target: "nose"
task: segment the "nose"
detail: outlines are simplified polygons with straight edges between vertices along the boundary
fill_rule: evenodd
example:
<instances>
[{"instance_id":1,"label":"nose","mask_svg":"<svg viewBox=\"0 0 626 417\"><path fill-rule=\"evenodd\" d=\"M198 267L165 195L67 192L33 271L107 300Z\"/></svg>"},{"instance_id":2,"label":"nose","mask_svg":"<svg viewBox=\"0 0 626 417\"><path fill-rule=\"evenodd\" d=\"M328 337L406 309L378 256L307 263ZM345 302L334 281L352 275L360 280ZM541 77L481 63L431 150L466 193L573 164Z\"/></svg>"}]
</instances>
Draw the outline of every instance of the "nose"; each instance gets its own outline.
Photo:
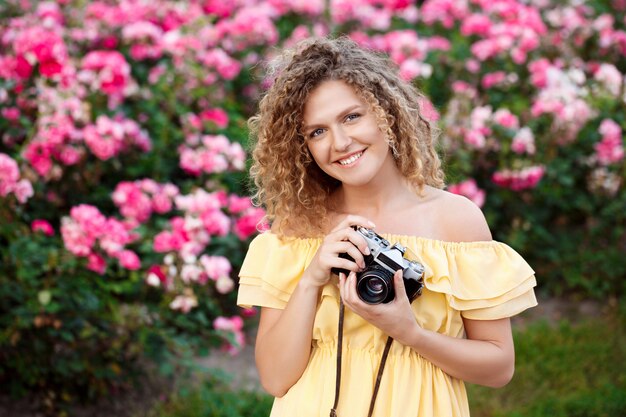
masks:
<instances>
[{"instance_id":1,"label":"nose","mask_svg":"<svg viewBox=\"0 0 626 417\"><path fill-rule=\"evenodd\" d=\"M343 152L347 150L353 141L350 135L344 130L342 126L337 126L333 132L333 146L336 152Z\"/></svg>"}]
</instances>

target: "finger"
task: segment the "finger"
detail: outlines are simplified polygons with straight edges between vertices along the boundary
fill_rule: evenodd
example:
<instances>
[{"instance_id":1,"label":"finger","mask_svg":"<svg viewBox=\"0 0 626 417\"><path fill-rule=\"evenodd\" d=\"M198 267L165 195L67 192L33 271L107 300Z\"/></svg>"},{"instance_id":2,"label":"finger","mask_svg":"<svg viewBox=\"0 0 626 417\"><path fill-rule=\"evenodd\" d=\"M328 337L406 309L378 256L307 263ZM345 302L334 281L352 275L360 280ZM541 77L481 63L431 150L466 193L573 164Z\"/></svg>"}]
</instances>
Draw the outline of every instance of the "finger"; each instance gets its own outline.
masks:
<instances>
[{"instance_id":1,"label":"finger","mask_svg":"<svg viewBox=\"0 0 626 417\"><path fill-rule=\"evenodd\" d=\"M348 240L355 246L356 246L361 253L366 255L370 255L370 250L366 240L361 234L356 231L352 229L348 229Z\"/></svg>"},{"instance_id":2,"label":"finger","mask_svg":"<svg viewBox=\"0 0 626 417\"><path fill-rule=\"evenodd\" d=\"M370 250L364 237L359 233L350 227L346 227L332 232L326 237L331 241L346 241L357 247L362 254L368 255L370 254Z\"/></svg>"},{"instance_id":3,"label":"finger","mask_svg":"<svg viewBox=\"0 0 626 417\"><path fill-rule=\"evenodd\" d=\"M352 243L343 241L339 242L336 242L327 246L327 255L332 268L336 268L347 269L353 271L358 271L361 269L365 268L365 263L363 255ZM352 259L347 259L341 256L343 254L347 254Z\"/></svg>"},{"instance_id":4,"label":"finger","mask_svg":"<svg viewBox=\"0 0 626 417\"><path fill-rule=\"evenodd\" d=\"M352 271L346 278L344 288L344 300L347 304L351 304L354 298L354 294L356 285L356 273Z\"/></svg>"},{"instance_id":5,"label":"finger","mask_svg":"<svg viewBox=\"0 0 626 417\"><path fill-rule=\"evenodd\" d=\"M394 288L397 300L399 295L400 296L405 297L406 292L404 283L402 270L397 270L394 274Z\"/></svg>"}]
</instances>

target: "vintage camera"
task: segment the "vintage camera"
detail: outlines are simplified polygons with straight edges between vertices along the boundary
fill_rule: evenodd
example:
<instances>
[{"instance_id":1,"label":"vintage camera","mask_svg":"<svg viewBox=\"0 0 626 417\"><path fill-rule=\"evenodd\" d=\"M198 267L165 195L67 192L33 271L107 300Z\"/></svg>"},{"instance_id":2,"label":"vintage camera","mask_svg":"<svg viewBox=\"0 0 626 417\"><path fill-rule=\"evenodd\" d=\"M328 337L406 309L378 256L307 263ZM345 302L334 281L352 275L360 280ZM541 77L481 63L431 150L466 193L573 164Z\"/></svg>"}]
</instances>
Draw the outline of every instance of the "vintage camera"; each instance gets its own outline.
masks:
<instances>
[{"instance_id":1,"label":"vintage camera","mask_svg":"<svg viewBox=\"0 0 626 417\"><path fill-rule=\"evenodd\" d=\"M364 237L370 251L370 255L364 255L365 269L357 274L357 293L362 300L369 304L387 303L393 300L395 296L393 281L393 274L400 268L403 272L403 278L407 296L411 302L422 293L423 284L424 267L421 263L405 257L407 250L400 244L391 245L388 241L370 229L353 226L355 230ZM351 271L339 268L332 268L332 272L336 274L342 272L347 275ZM355 260L346 253L341 253L340 257L353 261Z\"/></svg>"}]
</instances>

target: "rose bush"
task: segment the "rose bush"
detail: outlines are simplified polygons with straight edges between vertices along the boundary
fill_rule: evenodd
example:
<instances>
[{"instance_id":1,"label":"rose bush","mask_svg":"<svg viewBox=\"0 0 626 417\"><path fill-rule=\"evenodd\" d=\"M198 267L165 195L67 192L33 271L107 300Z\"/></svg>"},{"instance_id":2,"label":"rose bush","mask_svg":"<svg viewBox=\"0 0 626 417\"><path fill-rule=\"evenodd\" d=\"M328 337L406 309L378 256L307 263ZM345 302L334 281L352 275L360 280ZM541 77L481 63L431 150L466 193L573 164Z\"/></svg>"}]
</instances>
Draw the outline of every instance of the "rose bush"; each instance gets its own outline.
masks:
<instances>
[{"instance_id":1,"label":"rose bush","mask_svg":"<svg viewBox=\"0 0 626 417\"><path fill-rule=\"evenodd\" d=\"M38 392L49 406L119 391L129 383L147 357L169 370L174 357L221 346L234 354L244 343L244 323L255 312L234 307L235 278L249 238L255 233L264 211L252 205L245 179L246 123L267 81L260 62L273 56L275 46L290 45L311 35L346 34L362 44L388 53L398 65L402 76L417 83L433 101L420 103L425 116L438 124L450 191L469 197L483 208L496 238L512 245L535 266L543 289L552 293L572 292L599 297L624 294L626 178L624 154L626 43L626 1L591 2L428 0L417 6L407 0L247 0L143 1L8 0L0 5L0 379L15 394Z\"/></svg>"}]
</instances>

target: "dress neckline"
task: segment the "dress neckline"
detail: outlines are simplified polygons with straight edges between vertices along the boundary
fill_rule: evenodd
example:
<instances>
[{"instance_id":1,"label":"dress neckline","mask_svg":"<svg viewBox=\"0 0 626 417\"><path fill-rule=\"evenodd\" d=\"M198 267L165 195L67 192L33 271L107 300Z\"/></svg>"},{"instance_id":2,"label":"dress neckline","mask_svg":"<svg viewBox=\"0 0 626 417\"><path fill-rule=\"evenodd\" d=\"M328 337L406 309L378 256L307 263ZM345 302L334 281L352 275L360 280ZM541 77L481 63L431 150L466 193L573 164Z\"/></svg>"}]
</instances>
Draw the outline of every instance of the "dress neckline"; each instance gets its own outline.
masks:
<instances>
[{"instance_id":1,"label":"dress neckline","mask_svg":"<svg viewBox=\"0 0 626 417\"><path fill-rule=\"evenodd\" d=\"M488 247L500 245L503 243L495 240L485 241L449 241L419 236L389 233L377 233L392 243L413 242L427 246L438 246L450 248L479 247ZM321 242L322 238L320 237L297 237L287 236L285 240L290 241L313 242ZM267 234L272 236L277 239L280 239L278 235L270 231L267 231L261 234Z\"/></svg>"}]
</instances>

